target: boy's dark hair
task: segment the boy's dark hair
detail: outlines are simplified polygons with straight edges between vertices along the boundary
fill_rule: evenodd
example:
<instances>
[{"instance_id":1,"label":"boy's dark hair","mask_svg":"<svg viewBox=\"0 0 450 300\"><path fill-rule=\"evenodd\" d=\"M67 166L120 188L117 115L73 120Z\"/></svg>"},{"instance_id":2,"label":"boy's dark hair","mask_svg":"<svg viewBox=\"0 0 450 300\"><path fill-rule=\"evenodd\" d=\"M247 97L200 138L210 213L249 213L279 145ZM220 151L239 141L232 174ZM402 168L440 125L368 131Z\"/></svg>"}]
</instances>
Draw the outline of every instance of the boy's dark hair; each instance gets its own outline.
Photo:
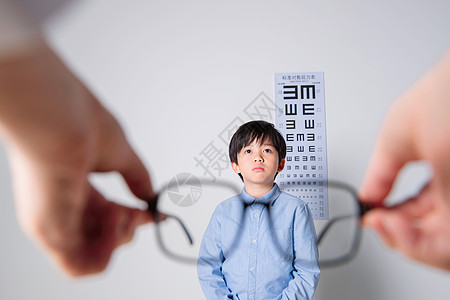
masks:
<instances>
[{"instance_id":1,"label":"boy's dark hair","mask_svg":"<svg viewBox=\"0 0 450 300\"><path fill-rule=\"evenodd\" d=\"M259 120L257 121L251 121L244 124L240 126L233 136L230 142L229 147L229 155L231 162L237 163L237 155L242 149L250 144L254 141L259 141L262 143L267 140L270 141L278 153L279 163L285 158L286 154L286 144L284 139L278 130L274 126L274 125L265 121Z\"/></svg>"}]
</instances>

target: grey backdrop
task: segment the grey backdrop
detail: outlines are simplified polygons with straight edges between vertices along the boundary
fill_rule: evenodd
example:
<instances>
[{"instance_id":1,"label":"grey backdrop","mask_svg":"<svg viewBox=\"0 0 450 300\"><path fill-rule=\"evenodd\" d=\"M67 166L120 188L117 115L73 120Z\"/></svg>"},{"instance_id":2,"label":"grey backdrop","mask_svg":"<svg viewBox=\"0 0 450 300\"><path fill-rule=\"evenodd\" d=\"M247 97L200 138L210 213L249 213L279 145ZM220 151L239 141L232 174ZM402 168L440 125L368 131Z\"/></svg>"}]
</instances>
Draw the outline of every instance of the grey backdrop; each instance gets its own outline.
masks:
<instances>
[{"instance_id":1,"label":"grey backdrop","mask_svg":"<svg viewBox=\"0 0 450 300\"><path fill-rule=\"evenodd\" d=\"M273 74L279 72L323 71L325 75L329 176L359 186L378 130L387 109L394 99L417 80L450 46L450 2L442 0L422 1L391 0L373 1L137 1L70 1L46 18L45 31L53 46L121 122L131 141L151 171L156 188L180 172L188 172L201 176L203 172L193 159L230 124L262 91L273 100ZM6 155L2 147L0 153L0 237L0 299L203 299L194 267L181 265L164 258L155 245L153 227L149 225L139 230L134 241L116 252L107 271L103 274L78 280L67 279L49 262L42 251L23 235L16 222ZM331 270L323 270L315 299L448 299L450 293L449 274L416 263L385 247L373 233L365 230L361 250L354 262ZM92 180L110 198L133 205L134 200L116 174L93 176ZM189 210L202 217L196 235L198 240L214 206L224 198L219 194L215 199L202 199ZM422 169L413 167L398 190L400 194L425 173ZM229 168L220 177L240 183ZM226 147L222 145L219 150L226 151Z\"/></svg>"}]
</instances>

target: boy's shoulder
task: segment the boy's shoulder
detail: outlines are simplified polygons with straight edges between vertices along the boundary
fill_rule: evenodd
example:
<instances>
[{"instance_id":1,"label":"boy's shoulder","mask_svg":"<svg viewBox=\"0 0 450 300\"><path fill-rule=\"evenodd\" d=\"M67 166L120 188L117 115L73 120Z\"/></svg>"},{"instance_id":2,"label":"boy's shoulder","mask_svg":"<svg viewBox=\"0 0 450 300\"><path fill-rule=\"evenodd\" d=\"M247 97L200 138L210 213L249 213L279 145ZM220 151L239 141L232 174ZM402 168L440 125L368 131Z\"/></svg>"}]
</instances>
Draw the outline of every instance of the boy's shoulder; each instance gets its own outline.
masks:
<instances>
[{"instance_id":1,"label":"boy's shoulder","mask_svg":"<svg viewBox=\"0 0 450 300\"><path fill-rule=\"evenodd\" d=\"M238 195L235 195L226 199L219 203L217 207L224 209L234 206L237 204L243 205L242 204L242 200L240 196L240 194L236 194Z\"/></svg>"},{"instance_id":2,"label":"boy's shoulder","mask_svg":"<svg viewBox=\"0 0 450 300\"><path fill-rule=\"evenodd\" d=\"M225 212L230 209L237 206L242 206L242 201L240 197L240 193L229 198L224 200L221 202L216 206L216 210L221 210L219 211Z\"/></svg>"},{"instance_id":3,"label":"boy's shoulder","mask_svg":"<svg viewBox=\"0 0 450 300\"><path fill-rule=\"evenodd\" d=\"M307 207L307 203L305 202L301 199L300 198L286 192L281 191L280 195L277 200L278 201L279 201L281 205L290 207L294 209L300 207L298 208L303 208Z\"/></svg>"},{"instance_id":4,"label":"boy's shoulder","mask_svg":"<svg viewBox=\"0 0 450 300\"><path fill-rule=\"evenodd\" d=\"M242 216L242 209L243 211L244 207L242 204L242 199L241 199L239 194L238 194L220 202L216 207L214 213L215 217L219 220L227 219L231 219L235 220L236 223L238 219L238 218Z\"/></svg>"}]
</instances>

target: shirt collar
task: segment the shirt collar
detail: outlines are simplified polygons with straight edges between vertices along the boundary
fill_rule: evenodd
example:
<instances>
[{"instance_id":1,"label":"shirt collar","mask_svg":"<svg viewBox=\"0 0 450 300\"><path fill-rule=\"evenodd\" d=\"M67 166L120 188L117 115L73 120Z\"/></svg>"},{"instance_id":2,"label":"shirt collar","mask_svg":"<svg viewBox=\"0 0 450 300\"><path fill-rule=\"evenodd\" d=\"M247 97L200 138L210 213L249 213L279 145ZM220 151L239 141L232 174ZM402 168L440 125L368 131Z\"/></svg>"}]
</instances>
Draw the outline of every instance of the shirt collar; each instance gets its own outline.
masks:
<instances>
[{"instance_id":1,"label":"shirt collar","mask_svg":"<svg viewBox=\"0 0 450 300\"><path fill-rule=\"evenodd\" d=\"M278 198L281 193L281 191L276 183L275 183L273 187L268 193L261 197L257 198L254 197L248 194L245 190L245 185L243 188L241 192L241 197L245 204L251 205L251 204L255 203L270 204L272 205L274 201Z\"/></svg>"}]
</instances>

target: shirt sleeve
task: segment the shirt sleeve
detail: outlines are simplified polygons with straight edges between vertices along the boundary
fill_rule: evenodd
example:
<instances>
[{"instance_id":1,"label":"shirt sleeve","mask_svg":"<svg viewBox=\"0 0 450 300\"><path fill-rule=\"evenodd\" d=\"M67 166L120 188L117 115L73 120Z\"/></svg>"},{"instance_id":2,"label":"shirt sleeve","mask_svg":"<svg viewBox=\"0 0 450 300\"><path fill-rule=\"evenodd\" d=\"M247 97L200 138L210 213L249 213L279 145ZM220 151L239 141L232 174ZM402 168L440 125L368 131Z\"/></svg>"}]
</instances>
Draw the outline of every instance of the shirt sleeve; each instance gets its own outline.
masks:
<instances>
[{"instance_id":1,"label":"shirt sleeve","mask_svg":"<svg viewBox=\"0 0 450 300\"><path fill-rule=\"evenodd\" d=\"M312 299L319 280L320 272L318 258L317 239L313 220L308 206L304 205L303 207L298 207L295 213L294 222L293 238L294 252L294 269L292 272L292 278L287 287L282 293L281 298L282 300L293 299Z\"/></svg>"},{"instance_id":2,"label":"shirt sleeve","mask_svg":"<svg viewBox=\"0 0 450 300\"><path fill-rule=\"evenodd\" d=\"M237 299L229 290L222 272L222 266L224 259L224 257L221 246L221 234L220 213L221 209L219 205L216 209L213 214L203 237L199 253L199 258L197 264L197 271L200 284L204 294L208 300L225 299Z\"/></svg>"}]
</instances>

